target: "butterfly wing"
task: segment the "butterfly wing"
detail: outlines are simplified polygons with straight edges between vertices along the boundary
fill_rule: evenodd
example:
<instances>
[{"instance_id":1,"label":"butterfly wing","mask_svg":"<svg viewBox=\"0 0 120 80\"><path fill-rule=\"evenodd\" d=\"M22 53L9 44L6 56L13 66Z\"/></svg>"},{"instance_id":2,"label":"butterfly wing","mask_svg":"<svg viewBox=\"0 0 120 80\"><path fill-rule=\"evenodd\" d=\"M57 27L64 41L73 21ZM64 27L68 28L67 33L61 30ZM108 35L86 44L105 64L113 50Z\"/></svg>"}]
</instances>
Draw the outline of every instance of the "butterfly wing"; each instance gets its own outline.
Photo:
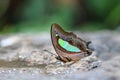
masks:
<instances>
[{"instance_id":1,"label":"butterfly wing","mask_svg":"<svg viewBox=\"0 0 120 80\"><path fill-rule=\"evenodd\" d=\"M74 33L70 32L66 32L57 24L52 24L51 29L51 37L52 43L56 52L60 58L61 60L61 61L65 62L72 61L76 61L86 56L88 56L88 53L86 49L87 45L86 47L86 42L83 40L77 37ZM78 52L72 52L67 50L60 46L59 41L59 39L61 39L65 41L66 41L73 46L77 47L80 51Z\"/></svg>"}]
</instances>

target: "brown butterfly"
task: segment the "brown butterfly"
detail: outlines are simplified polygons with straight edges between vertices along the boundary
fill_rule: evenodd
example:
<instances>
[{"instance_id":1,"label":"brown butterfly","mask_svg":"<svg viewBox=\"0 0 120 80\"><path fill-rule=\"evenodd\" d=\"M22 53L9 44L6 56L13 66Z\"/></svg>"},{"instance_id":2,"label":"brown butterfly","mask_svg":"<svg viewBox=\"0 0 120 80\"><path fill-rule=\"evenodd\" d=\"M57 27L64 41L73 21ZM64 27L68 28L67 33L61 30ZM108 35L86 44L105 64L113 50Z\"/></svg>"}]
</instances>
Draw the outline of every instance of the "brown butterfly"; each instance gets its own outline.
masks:
<instances>
[{"instance_id":1,"label":"brown butterfly","mask_svg":"<svg viewBox=\"0 0 120 80\"><path fill-rule=\"evenodd\" d=\"M58 55L56 58L57 59L64 62L77 61L84 57L91 55L92 51L93 50L88 47L88 46L91 42L90 41L88 42L85 41L75 35L74 33L70 32L66 32L57 24L55 23L51 25L51 37L52 43L56 52ZM73 46L76 47L81 51L75 52L74 52L67 50L60 45L58 41L60 40L58 39L62 39L64 41L69 42L67 43Z\"/></svg>"}]
</instances>

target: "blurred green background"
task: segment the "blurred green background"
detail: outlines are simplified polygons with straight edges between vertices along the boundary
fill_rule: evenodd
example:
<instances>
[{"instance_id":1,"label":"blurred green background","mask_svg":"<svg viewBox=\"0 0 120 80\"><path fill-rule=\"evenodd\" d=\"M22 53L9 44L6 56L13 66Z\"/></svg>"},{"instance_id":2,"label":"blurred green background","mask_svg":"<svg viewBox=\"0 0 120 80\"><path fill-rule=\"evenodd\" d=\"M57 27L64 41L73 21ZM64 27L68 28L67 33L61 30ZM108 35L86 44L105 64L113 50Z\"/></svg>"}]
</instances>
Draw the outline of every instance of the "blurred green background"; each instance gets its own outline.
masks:
<instances>
[{"instance_id":1,"label":"blurred green background","mask_svg":"<svg viewBox=\"0 0 120 80\"><path fill-rule=\"evenodd\" d=\"M107 29L109 30L113 30L120 29L120 0L0 0L0 33L10 33L29 32L44 32L44 31L48 32L52 23L57 23L61 25L63 27L67 29L75 30L88 31L94 31Z\"/></svg>"}]
</instances>

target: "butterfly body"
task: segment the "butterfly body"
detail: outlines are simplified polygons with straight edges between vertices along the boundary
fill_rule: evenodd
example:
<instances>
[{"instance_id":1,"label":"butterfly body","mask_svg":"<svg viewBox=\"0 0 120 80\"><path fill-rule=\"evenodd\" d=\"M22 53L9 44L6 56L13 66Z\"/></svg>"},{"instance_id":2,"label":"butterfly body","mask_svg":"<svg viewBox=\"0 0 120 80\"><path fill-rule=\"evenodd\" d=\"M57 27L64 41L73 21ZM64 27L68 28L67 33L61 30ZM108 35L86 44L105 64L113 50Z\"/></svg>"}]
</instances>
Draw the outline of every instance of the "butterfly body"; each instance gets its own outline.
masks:
<instances>
[{"instance_id":1,"label":"butterfly body","mask_svg":"<svg viewBox=\"0 0 120 80\"><path fill-rule=\"evenodd\" d=\"M53 25L52 23L51 30L51 35L52 43L56 52L58 55L58 57L56 57L57 59L62 61L64 62L77 61L84 57L89 56L92 52L93 51L89 48L88 47L88 46L90 42L87 42L76 36L74 33L70 32L65 32L59 25L54 23ZM63 44L65 40L67 43L68 44L74 47L77 47L73 49L77 49L77 51L72 51L65 49L64 44L63 46L58 42L61 41L62 41Z\"/></svg>"}]
</instances>

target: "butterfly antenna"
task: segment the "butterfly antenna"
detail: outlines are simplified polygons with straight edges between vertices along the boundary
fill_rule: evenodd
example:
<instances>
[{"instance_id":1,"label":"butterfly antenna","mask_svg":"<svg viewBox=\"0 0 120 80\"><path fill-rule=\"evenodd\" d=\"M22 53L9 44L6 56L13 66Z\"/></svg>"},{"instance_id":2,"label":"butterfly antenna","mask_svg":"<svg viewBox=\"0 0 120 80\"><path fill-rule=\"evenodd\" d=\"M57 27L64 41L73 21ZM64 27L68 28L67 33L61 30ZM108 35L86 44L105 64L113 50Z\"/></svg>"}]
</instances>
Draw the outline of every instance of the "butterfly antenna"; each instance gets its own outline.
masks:
<instances>
[{"instance_id":1,"label":"butterfly antenna","mask_svg":"<svg viewBox=\"0 0 120 80\"><path fill-rule=\"evenodd\" d=\"M49 53L55 56L58 56L49 51L45 49L46 50L42 50Z\"/></svg>"}]
</instances>

